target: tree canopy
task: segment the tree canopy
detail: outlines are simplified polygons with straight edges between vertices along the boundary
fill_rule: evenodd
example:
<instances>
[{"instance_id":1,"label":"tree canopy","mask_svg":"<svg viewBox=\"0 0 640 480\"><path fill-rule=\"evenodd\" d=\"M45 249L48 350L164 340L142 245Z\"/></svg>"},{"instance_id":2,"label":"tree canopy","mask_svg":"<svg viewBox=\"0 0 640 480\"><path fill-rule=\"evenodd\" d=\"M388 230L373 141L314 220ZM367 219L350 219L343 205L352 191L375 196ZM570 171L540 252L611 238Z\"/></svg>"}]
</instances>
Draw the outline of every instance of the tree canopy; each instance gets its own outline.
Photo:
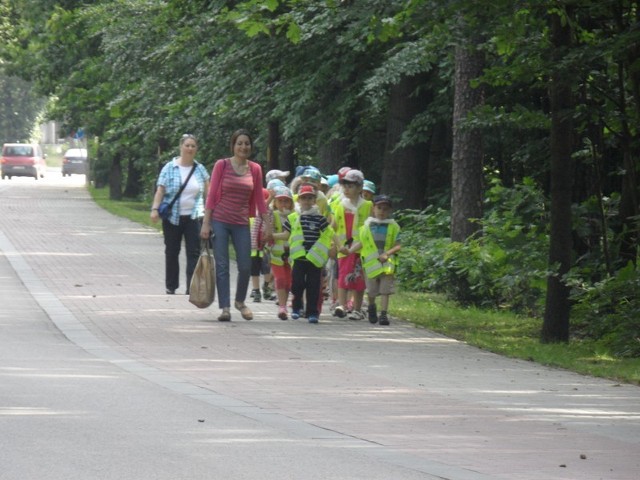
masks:
<instances>
[{"instance_id":1,"label":"tree canopy","mask_svg":"<svg viewBox=\"0 0 640 480\"><path fill-rule=\"evenodd\" d=\"M489 231L482 205L494 183L512 189L531 181L549 201L558 182L569 192L554 204L570 217L569 242L556 242L559 230L552 230L551 252L547 274L561 284L566 302L571 274L590 283L609 278L630 263L637 265L639 209L640 30L637 0L590 0L533 2L453 0L408 0L400 3L369 0L279 0L257 1L100 0L96 2L32 0L3 1L0 56L5 71L33 84L37 93L51 99L47 114L69 131L82 126L100 146L96 176L109 177L113 195L150 195L159 165L175 152L180 134L190 132L198 136L205 165L226 154L229 132L243 126L256 134L256 159L271 168L313 164L329 175L343 165L356 166L404 208L451 207L451 212L457 242ZM557 258L569 263L558 270ZM559 30L568 41L558 41Z\"/></svg>"}]
</instances>

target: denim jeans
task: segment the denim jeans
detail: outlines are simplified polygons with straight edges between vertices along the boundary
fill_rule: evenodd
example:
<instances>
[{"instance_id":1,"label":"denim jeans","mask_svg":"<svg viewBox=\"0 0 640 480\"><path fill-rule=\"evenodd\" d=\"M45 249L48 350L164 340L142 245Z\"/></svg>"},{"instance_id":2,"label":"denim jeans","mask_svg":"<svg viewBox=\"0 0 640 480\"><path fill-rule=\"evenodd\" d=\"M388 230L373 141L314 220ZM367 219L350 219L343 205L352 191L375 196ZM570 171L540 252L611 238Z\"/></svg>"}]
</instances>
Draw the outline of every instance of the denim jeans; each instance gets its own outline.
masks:
<instances>
[{"instance_id":1,"label":"denim jeans","mask_svg":"<svg viewBox=\"0 0 640 480\"><path fill-rule=\"evenodd\" d=\"M186 290L189 289L191 279L200 254L200 238L199 234L201 226L200 219L192 219L188 216L181 216L179 225L175 225L164 219L162 224L164 237L165 251L165 285L167 290L174 291L179 287L179 257L182 241L184 237L186 255Z\"/></svg>"},{"instance_id":2,"label":"denim jeans","mask_svg":"<svg viewBox=\"0 0 640 480\"><path fill-rule=\"evenodd\" d=\"M251 242L249 225L236 225L213 220L212 224L213 242L216 270L216 281L218 297L218 304L220 308L227 308L231 306L230 293L230 272L229 241L230 237L235 251L238 271L235 300L239 302L245 301L249 284L251 269Z\"/></svg>"}]
</instances>

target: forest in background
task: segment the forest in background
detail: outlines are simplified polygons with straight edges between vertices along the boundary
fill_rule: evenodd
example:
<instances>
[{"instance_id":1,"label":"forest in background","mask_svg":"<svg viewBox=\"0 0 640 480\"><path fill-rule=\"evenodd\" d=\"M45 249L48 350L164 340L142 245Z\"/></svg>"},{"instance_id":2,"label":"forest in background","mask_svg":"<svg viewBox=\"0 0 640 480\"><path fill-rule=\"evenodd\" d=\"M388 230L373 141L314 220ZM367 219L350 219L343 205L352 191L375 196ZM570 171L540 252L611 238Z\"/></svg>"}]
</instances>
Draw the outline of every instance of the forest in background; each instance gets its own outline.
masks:
<instances>
[{"instance_id":1,"label":"forest in background","mask_svg":"<svg viewBox=\"0 0 640 480\"><path fill-rule=\"evenodd\" d=\"M228 135L240 126L251 130L257 139L256 159L267 169L313 164L329 175L344 165L360 168L380 189L396 199L405 237L400 277L403 288L444 292L461 303L508 309L542 318L541 338L545 343L590 337L608 339L618 356L640 356L640 278L637 267L639 222L640 14L638 2L619 0L532 1L410 0L395 3L366 0L169 1L149 0L95 1L0 0L0 66L3 82L29 82L31 95L48 98L47 117L61 122L64 134L83 128L90 140L94 184L109 186L112 199L150 197L159 167L176 152L180 134L193 133L200 139L200 159L209 168L216 159L228 154Z\"/></svg>"}]
</instances>

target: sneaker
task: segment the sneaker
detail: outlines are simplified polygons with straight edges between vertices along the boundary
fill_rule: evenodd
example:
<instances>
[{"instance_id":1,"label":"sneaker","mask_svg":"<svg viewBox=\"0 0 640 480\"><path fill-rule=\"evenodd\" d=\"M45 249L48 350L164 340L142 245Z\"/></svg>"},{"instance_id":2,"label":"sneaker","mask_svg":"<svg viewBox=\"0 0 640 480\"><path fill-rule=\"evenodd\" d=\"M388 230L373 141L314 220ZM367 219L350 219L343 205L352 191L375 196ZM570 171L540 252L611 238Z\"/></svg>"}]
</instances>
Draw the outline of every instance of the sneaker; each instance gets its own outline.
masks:
<instances>
[{"instance_id":1,"label":"sneaker","mask_svg":"<svg viewBox=\"0 0 640 480\"><path fill-rule=\"evenodd\" d=\"M351 320L357 320L355 321L363 320L365 317L364 313L362 311L358 310L353 310L349 316L348 318Z\"/></svg>"},{"instance_id":2,"label":"sneaker","mask_svg":"<svg viewBox=\"0 0 640 480\"><path fill-rule=\"evenodd\" d=\"M253 289L251 292L250 296L255 304L261 302L261 296L260 289Z\"/></svg>"},{"instance_id":3,"label":"sneaker","mask_svg":"<svg viewBox=\"0 0 640 480\"><path fill-rule=\"evenodd\" d=\"M312 324L317 324L319 320L317 315L310 315L308 318L308 322Z\"/></svg>"},{"instance_id":4,"label":"sneaker","mask_svg":"<svg viewBox=\"0 0 640 480\"><path fill-rule=\"evenodd\" d=\"M350 313L353 311L353 300L348 300L346 304L346 311Z\"/></svg>"},{"instance_id":5,"label":"sneaker","mask_svg":"<svg viewBox=\"0 0 640 480\"><path fill-rule=\"evenodd\" d=\"M175 289L166 289L166 294L170 295L174 295L175 293Z\"/></svg>"},{"instance_id":6,"label":"sneaker","mask_svg":"<svg viewBox=\"0 0 640 480\"><path fill-rule=\"evenodd\" d=\"M369 304L367 308L368 318L369 322L373 324L377 323L378 322L378 318L376 304Z\"/></svg>"},{"instance_id":7,"label":"sneaker","mask_svg":"<svg viewBox=\"0 0 640 480\"><path fill-rule=\"evenodd\" d=\"M231 320L231 316L229 308L223 308L222 313L219 315L218 320L218 321L222 322L226 322Z\"/></svg>"},{"instance_id":8,"label":"sneaker","mask_svg":"<svg viewBox=\"0 0 640 480\"><path fill-rule=\"evenodd\" d=\"M300 318L300 312L297 310L293 310L292 309L291 318L295 320Z\"/></svg>"},{"instance_id":9,"label":"sneaker","mask_svg":"<svg viewBox=\"0 0 640 480\"><path fill-rule=\"evenodd\" d=\"M382 325L389 325L390 323L386 311L382 311L380 314L379 319L379 324Z\"/></svg>"},{"instance_id":10,"label":"sneaker","mask_svg":"<svg viewBox=\"0 0 640 480\"><path fill-rule=\"evenodd\" d=\"M272 289L269 284L265 283L263 283L262 291L263 297L264 299L269 301L276 300L277 297Z\"/></svg>"},{"instance_id":11,"label":"sneaker","mask_svg":"<svg viewBox=\"0 0 640 480\"><path fill-rule=\"evenodd\" d=\"M337 305L335 309L333 315L340 318L344 318L346 315L345 309L341 305Z\"/></svg>"},{"instance_id":12,"label":"sneaker","mask_svg":"<svg viewBox=\"0 0 640 480\"><path fill-rule=\"evenodd\" d=\"M279 310L278 314L278 318L282 320L287 320L288 318L287 309L284 307L280 307Z\"/></svg>"}]
</instances>

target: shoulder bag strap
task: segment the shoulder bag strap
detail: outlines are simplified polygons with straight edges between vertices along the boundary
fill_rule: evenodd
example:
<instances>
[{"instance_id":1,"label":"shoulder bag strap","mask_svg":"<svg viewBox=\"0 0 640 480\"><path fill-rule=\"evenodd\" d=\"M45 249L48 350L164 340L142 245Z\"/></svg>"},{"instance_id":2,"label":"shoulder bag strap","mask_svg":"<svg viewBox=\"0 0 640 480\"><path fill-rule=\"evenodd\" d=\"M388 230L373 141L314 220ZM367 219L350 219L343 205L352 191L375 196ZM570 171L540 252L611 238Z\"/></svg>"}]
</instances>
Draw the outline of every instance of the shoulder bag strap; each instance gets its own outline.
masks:
<instances>
[{"instance_id":1,"label":"shoulder bag strap","mask_svg":"<svg viewBox=\"0 0 640 480\"><path fill-rule=\"evenodd\" d=\"M194 164L187 177L185 181L181 186L179 190L169 204L169 208L171 208L183 191L190 179L197 166L197 164L194 160Z\"/></svg>"}]
</instances>

